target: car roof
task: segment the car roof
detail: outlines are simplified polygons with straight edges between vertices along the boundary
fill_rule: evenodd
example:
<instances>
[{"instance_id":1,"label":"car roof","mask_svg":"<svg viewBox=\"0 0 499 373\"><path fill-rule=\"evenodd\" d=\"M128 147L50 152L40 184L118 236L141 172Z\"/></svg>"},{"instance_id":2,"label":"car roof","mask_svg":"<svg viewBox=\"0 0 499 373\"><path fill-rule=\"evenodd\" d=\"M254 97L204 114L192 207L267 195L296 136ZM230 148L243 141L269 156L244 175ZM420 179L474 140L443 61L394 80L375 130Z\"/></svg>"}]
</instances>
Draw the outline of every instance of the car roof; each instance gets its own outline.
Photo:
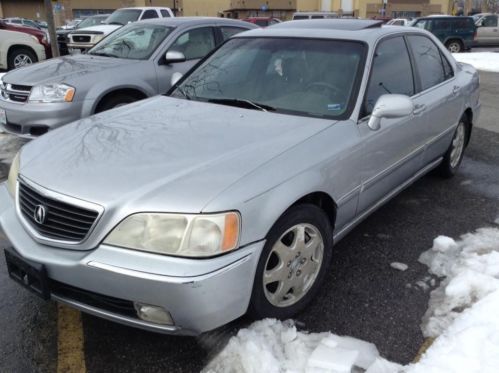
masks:
<instances>
[{"instance_id":1,"label":"car roof","mask_svg":"<svg viewBox=\"0 0 499 373\"><path fill-rule=\"evenodd\" d=\"M281 23L272 27L277 28L281 28L296 29L294 28L304 29L345 30L351 30L349 31L371 28L377 28L382 26L383 22L379 20L369 20L347 19L318 19L314 20L308 20L290 21Z\"/></svg>"},{"instance_id":2,"label":"car roof","mask_svg":"<svg viewBox=\"0 0 499 373\"><path fill-rule=\"evenodd\" d=\"M138 24L150 23L164 25L173 27L195 25L201 23L215 22L221 24L239 26L246 26L246 28L252 28L257 27L252 24L248 22L240 20L217 17L168 17L166 18L157 18L145 20L140 21Z\"/></svg>"},{"instance_id":3,"label":"car roof","mask_svg":"<svg viewBox=\"0 0 499 373\"><path fill-rule=\"evenodd\" d=\"M280 37L303 38L330 39L339 39L361 41L367 42L369 44L374 44L376 40L385 35L405 33L418 33L428 35L427 31L417 28L401 26L384 26L368 27L374 23L364 20L340 19L335 19L331 20L290 21L264 28L260 28L232 36L233 38L248 37ZM359 25L351 25L347 27L347 23L353 23L359 21ZM379 20L375 22L381 23Z\"/></svg>"},{"instance_id":4,"label":"car roof","mask_svg":"<svg viewBox=\"0 0 499 373\"><path fill-rule=\"evenodd\" d=\"M420 17L416 17L415 20L426 19L443 19L447 20L451 19L472 19L472 17L470 16L458 16L440 15L436 15L434 16Z\"/></svg>"},{"instance_id":5,"label":"car roof","mask_svg":"<svg viewBox=\"0 0 499 373\"><path fill-rule=\"evenodd\" d=\"M153 10L162 9L167 9L171 10L171 8L165 7L127 7L123 8L116 9L118 10L134 10L134 9L138 10L142 10L155 9Z\"/></svg>"}]
</instances>

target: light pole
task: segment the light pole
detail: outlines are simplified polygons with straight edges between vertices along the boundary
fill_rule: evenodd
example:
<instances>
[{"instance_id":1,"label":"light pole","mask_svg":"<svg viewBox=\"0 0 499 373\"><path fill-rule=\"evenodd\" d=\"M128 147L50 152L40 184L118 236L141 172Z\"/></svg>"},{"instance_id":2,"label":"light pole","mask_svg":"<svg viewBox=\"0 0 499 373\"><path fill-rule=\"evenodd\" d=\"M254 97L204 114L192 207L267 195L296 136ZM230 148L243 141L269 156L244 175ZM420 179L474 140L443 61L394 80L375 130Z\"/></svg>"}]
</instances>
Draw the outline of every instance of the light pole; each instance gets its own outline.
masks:
<instances>
[{"instance_id":1,"label":"light pole","mask_svg":"<svg viewBox=\"0 0 499 373\"><path fill-rule=\"evenodd\" d=\"M48 33L49 33L52 55L54 57L59 57L59 51L57 43L57 38L55 29L55 25L54 21L52 4L51 0L44 0L44 5L45 9L48 28Z\"/></svg>"}]
</instances>

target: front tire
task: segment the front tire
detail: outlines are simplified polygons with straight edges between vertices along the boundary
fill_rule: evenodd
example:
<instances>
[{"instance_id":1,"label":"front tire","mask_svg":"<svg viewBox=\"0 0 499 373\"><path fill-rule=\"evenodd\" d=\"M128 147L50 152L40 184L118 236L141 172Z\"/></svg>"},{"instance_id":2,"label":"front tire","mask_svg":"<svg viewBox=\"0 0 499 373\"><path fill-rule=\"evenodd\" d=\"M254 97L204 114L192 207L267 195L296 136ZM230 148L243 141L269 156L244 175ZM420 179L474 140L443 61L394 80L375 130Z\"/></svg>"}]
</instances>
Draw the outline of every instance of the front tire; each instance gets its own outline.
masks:
<instances>
[{"instance_id":1,"label":"front tire","mask_svg":"<svg viewBox=\"0 0 499 373\"><path fill-rule=\"evenodd\" d=\"M99 104L96 113L100 113L105 111L123 106L138 100L139 99L131 95L119 93L104 99L104 101Z\"/></svg>"},{"instance_id":2,"label":"front tire","mask_svg":"<svg viewBox=\"0 0 499 373\"><path fill-rule=\"evenodd\" d=\"M38 61L36 54L28 48L16 48L8 52L8 70L16 69L21 67L30 65Z\"/></svg>"},{"instance_id":3,"label":"front tire","mask_svg":"<svg viewBox=\"0 0 499 373\"><path fill-rule=\"evenodd\" d=\"M444 156L443 160L438 169L441 176L445 178L451 178L456 174L459 167L462 161L464 155L464 151L467 143L470 131L470 126L469 122L464 115L460 120L457 127L450 145Z\"/></svg>"},{"instance_id":4,"label":"front tire","mask_svg":"<svg viewBox=\"0 0 499 373\"><path fill-rule=\"evenodd\" d=\"M256 272L248 314L255 318L263 318L268 317L282 319L290 318L308 305L317 292L330 265L333 245L332 227L325 212L317 206L309 204L293 206L276 222L270 231L260 257Z\"/></svg>"}]
</instances>

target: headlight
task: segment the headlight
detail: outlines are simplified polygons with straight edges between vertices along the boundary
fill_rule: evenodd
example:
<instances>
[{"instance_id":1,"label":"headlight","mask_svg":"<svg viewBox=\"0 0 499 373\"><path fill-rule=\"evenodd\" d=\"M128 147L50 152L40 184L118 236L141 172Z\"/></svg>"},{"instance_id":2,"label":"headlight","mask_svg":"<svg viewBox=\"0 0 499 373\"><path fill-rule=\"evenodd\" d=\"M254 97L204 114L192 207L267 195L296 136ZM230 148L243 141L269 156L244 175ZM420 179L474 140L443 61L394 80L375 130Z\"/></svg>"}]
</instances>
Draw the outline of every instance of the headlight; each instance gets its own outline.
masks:
<instances>
[{"instance_id":1,"label":"headlight","mask_svg":"<svg viewBox=\"0 0 499 373\"><path fill-rule=\"evenodd\" d=\"M66 102L72 102L75 92L75 88L64 84L47 84L45 85L34 86L31 91L29 98L29 102L47 103Z\"/></svg>"},{"instance_id":2,"label":"headlight","mask_svg":"<svg viewBox=\"0 0 499 373\"><path fill-rule=\"evenodd\" d=\"M105 36L100 34L98 35L94 35L92 39L92 42L95 44L101 41L104 37Z\"/></svg>"},{"instance_id":3,"label":"headlight","mask_svg":"<svg viewBox=\"0 0 499 373\"><path fill-rule=\"evenodd\" d=\"M19 153L19 152L18 152L14 158L11 165L8 176L7 187L9 192L14 199L16 195L17 178L19 173L20 162Z\"/></svg>"},{"instance_id":4,"label":"headlight","mask_svg":"<svg viewBox=\"0 0 499 373\"><path fill-rule=\"evenodd\" d=\"M103 243L115 246L146 251L163 254L190 257L207 257L230 251L236 248L238 244L240 227L240 215L234 212L217 214L185 215L177 214L141 213L132 215L124 220L109 234Z\"/></svg>"}]
</instances>

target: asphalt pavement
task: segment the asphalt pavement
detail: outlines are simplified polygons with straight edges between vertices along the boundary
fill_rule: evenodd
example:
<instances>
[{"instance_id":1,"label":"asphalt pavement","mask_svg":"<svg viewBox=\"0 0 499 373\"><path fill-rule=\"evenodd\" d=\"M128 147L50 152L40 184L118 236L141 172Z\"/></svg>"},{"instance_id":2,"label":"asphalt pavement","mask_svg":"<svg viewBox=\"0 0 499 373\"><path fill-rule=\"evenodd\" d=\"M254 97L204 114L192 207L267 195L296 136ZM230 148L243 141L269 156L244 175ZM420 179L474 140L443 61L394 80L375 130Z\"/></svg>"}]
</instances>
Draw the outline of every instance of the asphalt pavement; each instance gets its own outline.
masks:
<instances>
[{"instance_id":1,"label":"asphalt pavement","mask_svg":"<svg viewBox=\"0 0 499 373\"><path fill-rule=\"evenodd\" d=\"M433 174L424 177L372 215L335 246L332 269L314 302L296 319L300 328L314 332L329 331L342 335L350 335L375 343L384 357L402 363L412 362L424 340L419 326L426 309L430 291L439 281L428 276L427 268L418 262L419 255L431 247L433 238L441 234L456 237L481 227L493 225L499 213L499 109L497 102L499 91L499 74L481 73L482 117L476 126L459 174L454 179L444 180ZM83 314L81 320L83 331L82 355L88 372L198 372L237 330L251 321L243 318L227 326L197 338L164 336L123 326ZM48 372L61 371L61 353L57 350L61 340L61 314L55 304L41 301L8 279L4 261L0 260L0 372ZM16 140L12 140L0 150L0 180L6 177L7 164L20 142ZM405 272L390 268L391 262L401 262L410 266ZM7 244L0 232L0 248Z\"/></svg>"}]
</instances>

